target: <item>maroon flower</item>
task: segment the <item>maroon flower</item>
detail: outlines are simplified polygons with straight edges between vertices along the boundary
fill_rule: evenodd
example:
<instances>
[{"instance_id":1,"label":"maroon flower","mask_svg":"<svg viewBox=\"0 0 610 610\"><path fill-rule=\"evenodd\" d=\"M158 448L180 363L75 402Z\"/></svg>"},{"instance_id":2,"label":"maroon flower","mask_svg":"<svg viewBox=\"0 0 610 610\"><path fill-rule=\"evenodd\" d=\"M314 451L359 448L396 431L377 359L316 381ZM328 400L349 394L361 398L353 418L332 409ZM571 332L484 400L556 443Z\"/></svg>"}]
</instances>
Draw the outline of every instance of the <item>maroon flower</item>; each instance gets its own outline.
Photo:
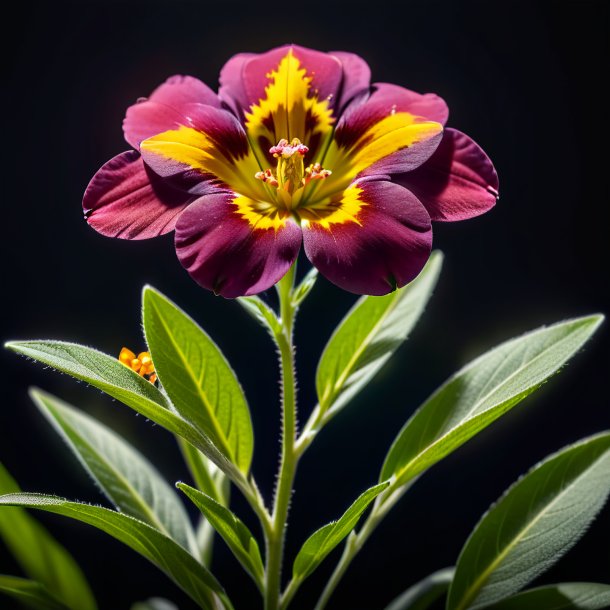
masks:
<instances>
[{"instance_id":1,"label":"maroon flower","mask_svg":"<svg viewBox=\"0 0 610 610\"><path fill-rule=\"evenodd\" d=\"M431 221L458 221L482 214L495 204L499 180L490 160L475 142L457 130L443 127L449 114L445 101L433 94L419 94L392 84L370 84L370 69L359 56L342 52L323 53L296 46L286 46L261 54L239 54L223 67L218 95L196 78L174 75L147 99L129 107L123 124L125 139L135 149L116 156L98 171L85 192L83 204L88 223L103 235L128 239L146 239L175 230L176 251L183 266L200 285L226 297L255 294L272 286L285 274L297 256L302 242L307 256L323 275L340 287L356 293L382 295L415 279L428 258L432 240Z\"/></svg>"}]
</instances>

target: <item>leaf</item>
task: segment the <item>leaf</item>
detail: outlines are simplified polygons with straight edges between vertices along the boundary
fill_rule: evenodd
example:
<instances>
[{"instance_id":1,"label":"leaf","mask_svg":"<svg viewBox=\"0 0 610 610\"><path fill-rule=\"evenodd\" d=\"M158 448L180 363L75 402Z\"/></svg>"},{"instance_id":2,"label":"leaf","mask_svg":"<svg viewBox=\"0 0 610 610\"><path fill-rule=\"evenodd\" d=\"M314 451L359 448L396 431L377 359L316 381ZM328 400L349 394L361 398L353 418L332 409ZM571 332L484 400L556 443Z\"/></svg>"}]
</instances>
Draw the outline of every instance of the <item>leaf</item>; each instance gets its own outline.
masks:
<instances>
[{"instance_id":1,"label":"leaf","mask_svg":"<svg viewBox=\"0 0 610 610\"><path fill-rule=\"evenodd\" d=\"M138 602L132 605L131 610L179 610L177 606L168 600L162 598L156 597L148 599L144 602Z\"/></svg>"},{"instance_id":2,"label":"leaf","mask_svg":"<svg viewBox=\"0 0 610 610\"><path fill-rule=\"evenodd\" d=\"M336 412L344 407L377 373L399 346L403 343L421 315L436 283L442 264L442 254L438 251L433 253L424 269L412 283L385 296L365 296L359 299L340 324L331 337L321 357L316 374L316 387L321 410Z\"/></svg>"},{"instance_id":3,"label":"leaf","mask_svg":"<svg viewBox=\"0 0 610 610\"><path fill-rule=\"evenodd\" d=\"M312 267L303 278L301 282L294 289L292 293L292 304L295 309L299 307L312 290L316 282L318 275L318 271L316 267Z\"/></svg>"},{"instance_id":4,"label":"leaf","mask_svg":"<svg viewBox=\"0 0 610 610\"><path fill-rule=\"evenodd\" d=\"M454 568L446 568L433 573L412 586L395 599L387 606L385 610L425 610L438 599L445 594L448 589L454 574Z\"/></svg>"},{"instance_id":5,"label":"leaf","mask_svg":"<svg viewBox=\"0 0 610 610\"><path fill-rule=\"evenodd\" d=\"M216 594L223 595L224 591L214 576L177 543L149 525L130 516L106 508L70 501L57 497L38 494L19 493L0 496L0 505L8 505L39 509L49 512L69 517L96 527L125 544L153 563L173 580L181 588L206 610L216 610L218 605Z\"/></svg>"},{"instance_id":6,"label":"leaf","mask_svg":"<svg viewBox=\"0 0 610 610\"><path fill-rule=\"evenodd\" d=\"M12 341L5 344L6 348L50 366L94 386L139 412L148 411L157 406L169 409L170 405L163 393L154 385L123 364L118 359L88 347L68 342L48 340L38 340L34 341Z\"/></svg>"},{"instance_id":7,"label":"leaf","mask_svg":"<svg viewBox=\"0 0 610 610\"><path fill-rule=\"evenodd\" d=\"M41 583L34 581L17 577L0 574L0 592L5 594L20 602L24 605L35 610L67 610L68 608L49 593L48 591Z\"/></svg>"},{"instance_id":8,"label":"leaf","mask_svg":"<svg viewBox=\"0 0 610 610\"><path fill-rule=\"evenodd\" d=\"M602 610L610 608L610 585L594 583L561 583L563 584L550 585L528 590L488 607L488 610L521 610L529 608L540 610Z\"/></svg>"},{"instance_id":9,"label":"leaf","mask_svg":"<svg viewBox=\"0 0 610 610\"><path fill-rule=\"evenodd\" d=\"M196 553L196 542L190 522L183 505L175 492L163 479L150 462L113 431L89 416L51 395L32 388L30 395L37 406L67 443L87 471L99 485L112 503L121 511L149 524L173 539L186 549Z\"/></svg>"},{"instance_id":10,"label":"leaf","mask_svg":"<svg viewBox=\"0 0 610 610\"><path fill-rule=\"evenodd\" d=\"M212 441L174 411L168 400L160 390L114 358L91 348L76 344L57 341L43 341L14 341L4 344L7 348L64 372L101 390L172 433L180 436L199 449L234 480L239 479L239 473L230 460L218 450Z\"/></svg>"},{"instance_id":11,"label":"leaf","mask_svg":"<svg viewBox=\"0 0 610 610\"><path fill-rule=\"evenodd\" d=\"M360 495L341 517L338 521L332 522L324 526L315 532L305 541L294 562L293 569L293 578L302 580L309 576L335 547L352 531L362 514L377 496L388 487L389 483L385 482L368 489Z\"/></svg>"},{"instance_id":12,"label":"leaf","mask_svg":"<svg viewBox=\"0 0 610 610\"><path fill-rule=\"evenodd\" d=\"M242 390L232 370L224 357L212 340L195 322L165 297L150 287L145 287L143 294L143 316L146 338L157 373L176 410L214 443L217 448L244 473L248 473L253 453L253 433L249 410Z\"/></svg>"},{"instance_id":13,"label":"leaf","mask_svg":"<svg viewBox=\"0 0 610 610\"><path fill-rule=\"evenodd\" d=\"M574 355L591 336L602 322L604 316L596 315L562 322L549 327L544 327L507 342L476 359L452 377L431 396L410 419L399 433L388 453L380 475L380 481L396 477L395 486L402 485L442 459L501 416L538 388L562 367L569 358Z\"/></svg>"},{"instance_id":14,"label":"leaf","mask_svg":"<svg viewBox=\"0 0 610 610\"><path fill-rule=\"evenodd\" d=\"M196 489L183 483L178 483L177 487L185 493L199 509L208 521L225 541L236 557L252 577L259 588L263 589L264 569L258 544L249 530L232 512L207 495Z\"/></svg>"},{"instance_id":15,"label":"leaf","mask_svg":"<svg viewBox=\"0 0 610 610\"><path fill-rule=\"evenodd\" d=\"M246 297L239 297L235 299L240 306L255 320L269 331L272 336L282 331L281 325L273 309L268 305L258 296L250 296Z\"/></svg>"},{"instance_id":16,"label":"leaf","mask_svg":"<svg viewBox=\"0 0 610 610\"><path fill-rule=\"evenodd\" d=\"M460 610L481 608L509 596L518 591L551 566L576 543L601 509L610 491L610 431L586 439L547 458L511 487L505 494L483 517L465 544L457 563L455 576L450 589L447 610Z\"/></svg>"},{"instance_id":17,"label":"leaf","mask_svg":"<svg viewBox=\"0 0 610 610\"><path fill-rule=\"evenodd\" d=\"M80 568L70 553L51 536L44 527L23 510L19 508L4 508L0 508L0 536L27 576L36 581L65 606L74 610L95 610L97 606L90 588ZM0 494L18 493L21 489L0 463Z\"/></svg>"}]
</instances>

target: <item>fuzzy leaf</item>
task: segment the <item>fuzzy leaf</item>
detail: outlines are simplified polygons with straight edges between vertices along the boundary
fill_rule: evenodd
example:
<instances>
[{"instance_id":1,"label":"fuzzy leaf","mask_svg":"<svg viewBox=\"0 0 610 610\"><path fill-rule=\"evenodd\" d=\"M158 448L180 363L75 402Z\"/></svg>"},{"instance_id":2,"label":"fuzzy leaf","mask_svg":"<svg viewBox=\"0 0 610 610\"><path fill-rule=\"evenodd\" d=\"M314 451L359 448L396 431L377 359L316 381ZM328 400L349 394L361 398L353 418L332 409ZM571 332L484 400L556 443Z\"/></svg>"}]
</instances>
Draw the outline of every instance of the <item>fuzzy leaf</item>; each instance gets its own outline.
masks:
<instances>
[{"instance_id":1,"label":"fuzzy leaf","mask_svg":"<svg viewBox=\"0 0 610 610\"><path fill-rule=\"evenodd\" d=\"M610 608L610 585L606 584L576 582L578 583L565 583L550 585L528 590L488 607L488 610L522 610L530 608L537 610L602 610Z\"/></svg>"},{"instance_id":2,"label":"fuzzy leaf","mask_svg":"<svg viewBox=\"0 0 610 610\"><path fill-rule=\"evenodd\" d=\"M337 412L345 406L377 373L407 337L422 313L436 284L442 263L442 253L434 252L418 278L406 286L382 297L366 296L359 299L340 324L331 337L321 357L316 374L316 387L321 410Z\"/></svg>"},{"instance_id":3,"label":"fuzzy leaf","mask_svg":"<svg viewBox=\"0 0 610 610\"><path fill-rule=\"evenodd\" d=\"M586 439L547 458L511 487L505 494L483 517L467 541L457 562L455 575L449 592L447 610L477 609L499 601L517 592L550 567L577 542L603 506L610 491L610 431Z\"/></svg>"},{"instance_id":4,"label":"fuzzy leaf","mask_svg":"<svg viewBox=\"0 0 610 610\"><path fill-rule=\"evenodd\" d=\"M294 562L293 569L293 578L302 580L309 576L335 547L353 530L362 514L377 496L388 487L389 483L385 482L368 489L358 497L355 501L339 519L324 526L315 532L305 541Z\"/></svg>"},{"instance_id":5,"label":"fuzzy leaf","mask_svg":"<svg viewBox=\"0 0 610 610\"><path fill-rule=\"evenodd\" d=\"M251 464L253 449L253 431L246 399L234 373L218 348L205 332L189 317L168 299L150 287L145 287L143 294L143 316L146 338L158 376L179 414L209 438L225 457L236 465L243 473L247 473Z\"/></svg>"},{"instance_id":6,"label":"fuzzy leaf","mask_svg":"<svg viewBox=\"0 0 610 610\"><path fill-rule=\"evenodd\" d=\"M14 341L4 344L7 348L66 373L103 391L169 431L183 438L201 451L234 480L240 476L236 468L208 437L174 411L170 403L162 392L152 384L121 363L117 359L85 346L65 342L40 340L42 341Z\"/></svg>"},{"instance_id":7,"label":"fuzzy leaf","mask_svg":"<svg viewBox=\"0 0 610 610\"><path fill-rule=\"evenodd\" d=\"M21 508L0 507L0 536L25 573L57 600L72 610L96 610L96 603L86 579L77 563L67 550L54 539L42 525ZM19 486L0 463L0 494L20 493Z\"/></svg>"},{"instance_id":8,"label":"fuzzy leaf","mask_svg":"<svg viewBox=\"0 0 610 610\"><path fill-rule=\"evenodd\" d=\"M190 552L196 552L195 536L183 505L175 492L165 481L149 461L112 430L91 417L49 394L33 389L30 393L34 402L72 450L87 471L99 485L112 503L121 511L149 524L173 539Z\"/></svg>"},{"instance_id":9,"label":"fuzzy leaf","mask_svg":"<svg viewBox=\"0 0 610 610\"><path fill-rule=\"evenodd\" d=\"M132 517L103 507L69 501L58 497L36 494L19 493L0 496L0 505L34 508L69 517L96 527L125 544L153 563L166 574L194 600L207 610L216 610L218 606L218 596L225 593L214 576L177 543L147 524Z\"/></svg>"},{"instance_id":10,"label":"fuzzy leaf","mask_svg":"<svg viewBox=\"0 0 610 610\"><path fill-rule=\"evenodd\" d=\"M182 490L199 509L207 520L221 536L239 561L252 577L261 591L263 586L264 570L258 543L249 530L231 511L220 504L207 495L196 489L183 483L177 483L178 488Z\"/></svg>"},{"instance_id":11,"label":"fuzzy leaf","mask_svg":"<svg viewBox=\"0 0 610 610\"><path fill-rule=\"evenodd\" d=\"M281 325L273 309L268 305L258 296L249 296L247 297L239 297L235 299L240 306L255 320L269 331L272 337L281 331Z\"/></svg>"},{"instance_id":12,"label":"fuzzy leaf","mask_svg":"<svg viewBox=\"0 0 610 610\"><path fill-rule=\"evenodd\" d=\"M447 592L455 571L455 568L447 568L433 573L412 586L395 599L387 606L385 610L425 610L438 599Z\"/></svg>"},{"instance_id":13,"label":"fuzzy leaf","mask_svg":"<svg viewBox=\"0 0 610 610\"><path fill-rule=\"evenodd\" d=\"M601 324L603 316L596 315L575 319L539 329L507 342L476 359L452 377L428 399L403 427L390 449L380 475L380 481L396 477L395 485L405 484L449 454L516 405L539 387L562 367L583 345Z\"/></svg>"}]
</instances>

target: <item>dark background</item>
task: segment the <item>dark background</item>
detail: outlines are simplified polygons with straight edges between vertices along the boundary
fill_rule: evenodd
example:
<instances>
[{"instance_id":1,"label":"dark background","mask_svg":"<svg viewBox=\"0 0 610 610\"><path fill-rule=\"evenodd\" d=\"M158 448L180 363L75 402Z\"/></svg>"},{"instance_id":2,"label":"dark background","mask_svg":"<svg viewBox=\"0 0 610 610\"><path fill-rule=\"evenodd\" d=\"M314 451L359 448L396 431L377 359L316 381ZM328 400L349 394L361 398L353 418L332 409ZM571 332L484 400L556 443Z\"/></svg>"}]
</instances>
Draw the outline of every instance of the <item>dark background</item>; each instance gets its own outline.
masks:
<instances>
[{"instance_id":1,"label":"dark background","mask_svg":"<svg viewBox=\"0 0 610 610\"><path fill-rule=\"evenodd\" d=\"M151 283L193 314L217 341L235 367L249 397L256 433L255 475L269 498L278 461L278 411L276 358L268 337L236 305L197 288L176 260L170 236L147 242L123 242L100 237L82 221L80 200L88 180L102 163L125 148L120 127L124 109L173 73L193 74L214 87L222 64L237 51L262 51L289 41L324 50L343 49L361 54L371 65L374 79L441 94L451 106L450 124L472 135L493 158L500 176L501 199L491 214L460 224L436 225L435 245L446 253L446 263L437 292L413 336L360 398L325 430L301 464L291 516L287 553L292 559L307 534L341 513L362 489L374 483L387 448L413 409L452 372L494 344L526 330L572 316L608 310L608 209L607 100L600 91L608 75L608 2L454 2L376 2L335 5L325 2L256 2L248 4L188 2L22 3L21 14L3 18L4 70L3 161L2 322L1 338L58 338L82 342L116 354L124 344L137 351L144 347L138 318L141 285ZM482 513L513 480L550 452L610 425L607 391L610 340L608 324L558 378L428 473L391 513L350 569L329 608L378 610L419 577L454 563L461 546ZM27 386L37 384L92 413L129 438L172 480L188 478L170 435L95 390L3 352L0 457L26 490L48 492L94 502L105 502L26 397ZM87 526L38 514L85 568L103 610L128 608L130 602L152 595L165 595L186 609L194 606L173 584L130 550ZM355 298L321 280L303 309L297 330L302 422L314 403L313 383L316 360L330 333ZM581 542L540 581L610 580L610 510L608 506ZM260 608L254 588L219 543L214 568L239 609ZM338 557L335 552L303 588L293 607L308 610ZM4 549L0 548L0 572L18 573ZM236 498L235 508L251 524L249 510Z\"/></svg>"}]
</instances>

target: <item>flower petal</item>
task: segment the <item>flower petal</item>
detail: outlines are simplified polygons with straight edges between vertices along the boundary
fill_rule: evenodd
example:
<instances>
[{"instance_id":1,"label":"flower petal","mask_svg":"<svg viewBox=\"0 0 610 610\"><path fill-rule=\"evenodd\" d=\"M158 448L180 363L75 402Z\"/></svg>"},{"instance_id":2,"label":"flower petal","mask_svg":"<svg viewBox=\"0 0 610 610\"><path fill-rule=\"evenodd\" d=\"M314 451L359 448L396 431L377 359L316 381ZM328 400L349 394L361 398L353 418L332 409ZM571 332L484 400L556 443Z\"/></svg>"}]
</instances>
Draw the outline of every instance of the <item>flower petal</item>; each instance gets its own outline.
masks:
<instances>
[{"instance_id":1,"label":"flower petal","mask_svg":"<svg viewBox=\"0 0 610 610\"><path fill-rule=\"evenodd\" d=\"M437 150L425 164L413 171L394 177L394 181L406 187L416 195L427 209L433 221L459 221L480 215L494 206L498 196L498 176L490 159L480 147L469 137L457 130L449 128L445 130L444 136Z\"/></svg>"},{"instance_id":2,"label":"flower petal","mask_svg":"<svg viewBox=\"0 0 610 610\"><path fill-rule=\"evenodd\" d=\"M322 162L325 167L333 172L332 180L328 180L320 191L323 196L333 189L342 190L357 177L394 174L413 170L423 164L433 154L442 137L442 122L447 116L445 103L435 95L429 94L424 96L394 85L377 84L367 101L350 104L337 125L333 139ZM426 112L427 117L414 112ZM436 120L429 120L432 115Z\"/></svg>"},{"instance_id":3,"label":"flower petal","mask_svg":"<svg viewBox=\"0 0 610 610\"><path fill-rule=\"evenodd\" d=\"M177 75L172 77L153 91L149 99L143 99L128 108L123 124L124 135L127 142L137 149L142 140L172 128L180 124L188 124L187 118L192 110L192 104L202 104L220 107L220 99L209 87L194 77Z\"/></svg>"},{"instance_id":4,"label":"flower petal","mask_svg":"<svg viewBox=\"0 0 610 610\"><path fill-rule=\"evenodd\" d=\"M182 264L194 280L202 286L228 298L254 294L268 289L283 277L297 257L301 243L301 230L290 216L281 217L274 208L235 194L226 192L200 197L182 214L176 228L176 251Z\"/></svg>"},{"instance_id":5,"label":"flower petal","mask_svg":"<svg viewBox=\"0 0 610 610\"><path fill-rule=\"evenodd\" d=\"M266 90L272 80L271 73L277 70L281 63L288 55L292 55L311 80L311 90L316 92L318 99L322 100L331 96L331 108L342 81L342 66L338 59L329 54L309 49L296 45L285 45L261 54L240 54L231 59L222 69L220 94L223 100L233 99L245 112L250 112L253 105L257 105L268 96Z\"/></svg>"},{"instance_id":6,"label":"flower petal","mask_svg":"<svg viewBox=\"0 0 610 610\"><path fill-rule=\"evenodd\" d=\"M118 155L109 161L94 175L85 192L83 200L83 207L88 224L101 234L110 237L135 240L151 238L172 231L180 214L193 198L189 195L163 183L161 179L145 167L139 154L134 151L128 151Z\"/></svg>"},{"instance_id":7,"label":"flower petal","mask_svg":"<svg viewBox=\"0 0 610 610\"><path fill-rule=\"evenodd\" d=\"M382 295L408 283L419 274L430 254L432 242L430 218L425 209L413 194L403 187L385 180L373 180L369 178L352 184L336 199L336 208L344 213L333 218L333 214L321 215L316 221L310 216L302 221L305 252L313 264L331 281L343 289L359 294Z\"/></svg>"},{"instance_id":8,"label":"flower petal","mask_svg":"<svg viewBox=\"0 0 610 610\"><path fill-rule=\"evenodd\" d=\"M254 53L241 53L235 55L225 64L221 70L219 80L220 86L218 95L221 101L227 105L243 123L244 111L250 107L244 85L243 72L244 66L248 60L256 56Z\"/></svg>"},{"instance_id":9,"label":"flower petal","mask_svg":"<svg viewBox=\"0 0 610 610\"><path fill-rule=\"evenodd\" d=\"M253 178L260 168L249 147L247 136L236 118L228 111L216 109L210 106L190 104L192 110L188 125L179 125L175 128L157 134L141 142L140 147L144 160L156 173L165 178L187 176L184 184L192 192L196 192L196 183L193 189L194 174L198 174L206 186L215 181L220 184L229 185L232 189L257 198L266 196L263 183Z\"/></svg>"},{"instance_id":10,"label":"flower petal","mask_svg":"<svg viewBox=\"0 0 610 610\"><path fill-rule=\"evenodd\" d=\"M341 114L349 102L360 96L369 93L371 72L368 65L362 58L355 54L347 52L337 51L329 53L338 58L341 63L343 70L343 80L340 93L338 97L337 104L338 115Z\"/></svg>"}]
</instances>

